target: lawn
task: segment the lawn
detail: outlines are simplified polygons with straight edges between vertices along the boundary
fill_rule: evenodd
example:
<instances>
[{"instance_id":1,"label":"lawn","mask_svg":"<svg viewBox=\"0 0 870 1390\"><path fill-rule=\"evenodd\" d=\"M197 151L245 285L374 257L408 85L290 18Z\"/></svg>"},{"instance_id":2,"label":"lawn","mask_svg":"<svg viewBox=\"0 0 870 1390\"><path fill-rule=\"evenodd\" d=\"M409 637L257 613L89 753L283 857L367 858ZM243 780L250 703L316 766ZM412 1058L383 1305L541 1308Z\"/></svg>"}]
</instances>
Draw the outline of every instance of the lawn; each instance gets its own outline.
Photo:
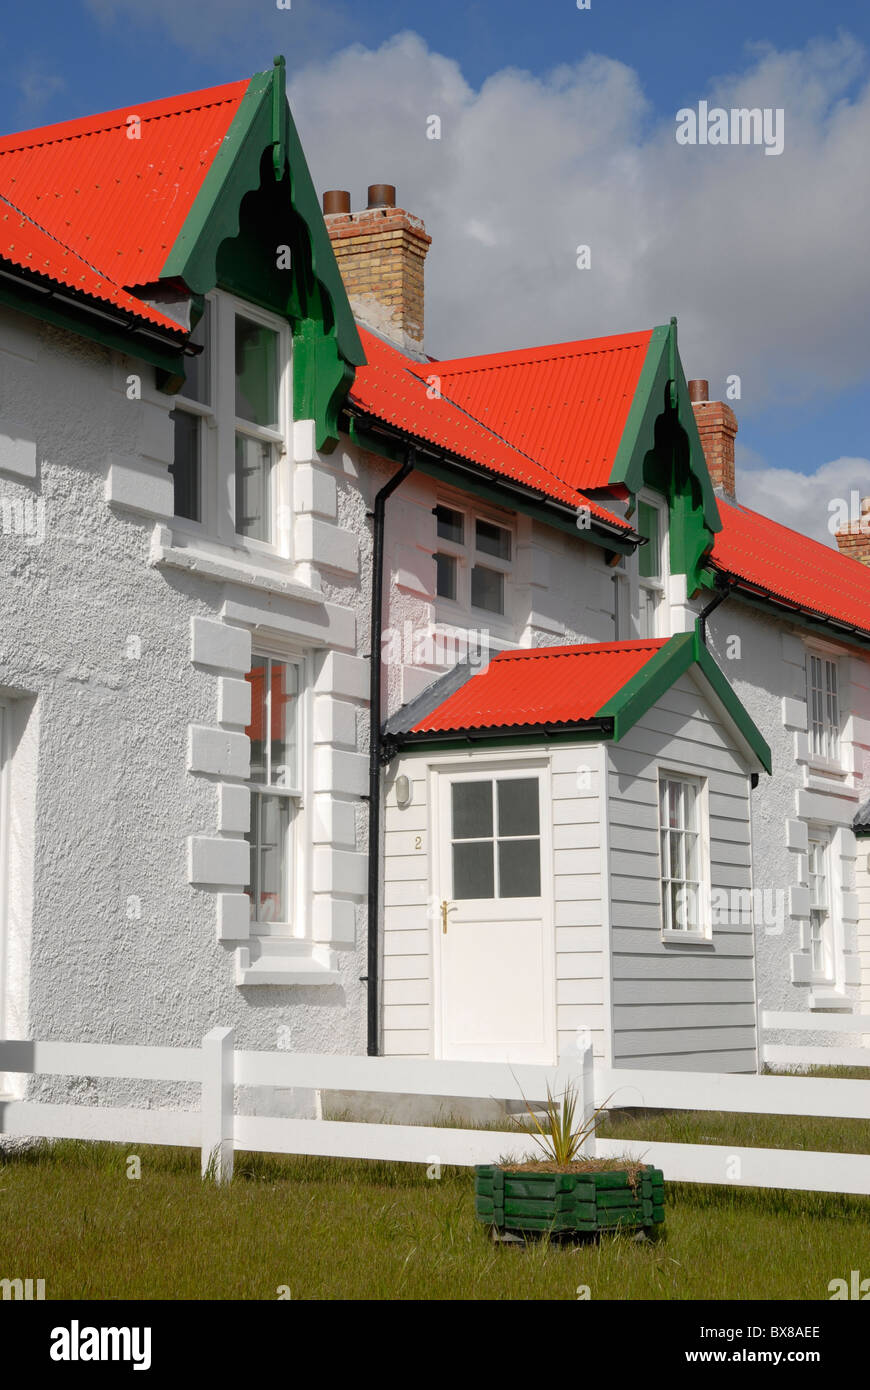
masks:
<instances>
[{"instance_id":1,"label":"lawn","mask_svg":"<svg viewBox=\"0 0 870 1390\"><path fill-rule=\"evenodd\" d=\"M828 1299L828 1283L856 1268L870 1274L870 1198L673 1184L668 1188L665 1238L647 1245L617 1234L594 1243L567 1245L538 1241L525 1246L493 1246L472 1213L472 1176L469 1170L448 1169L432 1180L421 1165L238 1154L235 1180L223 1189L200 1182L197 1154L190 1151L63 1142L0 1155L0 1277L45 1278L47 1298L276 1299L284 1285L293 1299L577 1299L579 1286L588 1286L591 1299ZM606 1129L638 1153L635 1137L860 1152L870 1152L870 1126L867 1122L678 1112L662 1115L616 1115ZM128 1178L127 1156L134 1151L141 1157L141 1178Z\"/></svg>"}]
</instances>

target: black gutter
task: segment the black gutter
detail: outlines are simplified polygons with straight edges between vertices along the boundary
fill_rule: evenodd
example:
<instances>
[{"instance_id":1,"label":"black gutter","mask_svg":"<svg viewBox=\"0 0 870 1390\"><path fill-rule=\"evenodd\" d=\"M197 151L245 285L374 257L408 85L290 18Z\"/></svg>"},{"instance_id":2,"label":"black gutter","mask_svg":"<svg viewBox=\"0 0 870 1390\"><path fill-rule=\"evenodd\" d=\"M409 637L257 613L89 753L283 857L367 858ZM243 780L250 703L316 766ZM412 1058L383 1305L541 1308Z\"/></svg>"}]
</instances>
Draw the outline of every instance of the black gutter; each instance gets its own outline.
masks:
<instances>
[{"instance_id":1,"label":"black gutter","mask_svg":"<svg viewBox=\"0 0 870 1390\"><path fill-rule=\"evenodd\" d=\"M613 718L606 717L587 720L553 724L488 726L477 729L466 728L446 730L394 732L386 735L383 741L390 758L403 749L409 747L447 743L466 743L470 745L509 738L522 738L530 741L555 737L564 738L574 735L599 733L606 737L613 736Z\"/></svg>"},{"instance_id":2,"label":"black gutter","mask_svg":"<svg viewBox=\"0 0 870 1390\"><path fill-rule=\"evenodd\" d=\"M176 334L173 330L162 330L156 325L150 325L131 310L115 310L96 306L89 297L72 294L44 283L44 278L20 273L0 268L0 278L11 281L18 286L88 318L106 321L112 328L121 333L132 333L139 337L157 342L162 347L188 355L198 355L198 345L188 345L185 340L186 331L180 324Z\"/></svg>"},{"instance_id":3,"label":"black gutter","mask_svg":"<svg viewBox=\"0 0 870 1390\"><path fill-rule=\"evenodd\" d=\"M757 605L765 609L770 608L807 624L823 625L844 636L865 644L870 643L870 629L864 629L810 609L801 606L739 576L722 571L716 571L720 574L725 574L731 592L751 604Z\"/></svg>"},{"instance_id":4,"label":"black gutter","mask_svg":"<svg viewBox=\"0 0 870 1390\"><path fill-rule=\"evenodd\" d=\"M408 450L404 464L376 494L373 513L373 533L370 642L370 732L369 773L367 970L367 1053L371 1056L379 1055L380 1033L379 1000L380 953L380 844L382 720L381 715L383 608L383 560L386 501L415 467L415 451L413 447Z\"/></svg>"},{"instance_id":5,"label":"black gutter","mask_svg":"<svg viewBox=\"0 0 870 1390\"><path fill-rule=\"evenodd\" d=\"M723 585L717 582L715 593L711 601L706 605L698 616L698 630L701 643L707 647L707 621L709 617L731 593L733 586L727 579Z\"/></svg>"},{"instance_id":6,"label":"black gutter","mask_svg":"<svg viewBox=\"0 0 870 1390\"><path fill-rule=\"evenodd\" d=\"M490 471L435 445L426 444L407 432L388 425L367 413L351 406L347 413L364 431L373 436L381 435L386 441L393 441L393 448L398 445L414 448L418 457L418 466L425 471L422 459L427 458L460 474L465 473L478 482L497 487L535 504L545 512L550 511L562 521L571 520L571 529L576 530L577 509L547 496L532 486ZM625 529L590 514L591 529L605 541L611 539L627 548L617 553L630 553L646 540L629 526ZM580 530L579 535L588 534Z\"/></svg>"}]
</instances>

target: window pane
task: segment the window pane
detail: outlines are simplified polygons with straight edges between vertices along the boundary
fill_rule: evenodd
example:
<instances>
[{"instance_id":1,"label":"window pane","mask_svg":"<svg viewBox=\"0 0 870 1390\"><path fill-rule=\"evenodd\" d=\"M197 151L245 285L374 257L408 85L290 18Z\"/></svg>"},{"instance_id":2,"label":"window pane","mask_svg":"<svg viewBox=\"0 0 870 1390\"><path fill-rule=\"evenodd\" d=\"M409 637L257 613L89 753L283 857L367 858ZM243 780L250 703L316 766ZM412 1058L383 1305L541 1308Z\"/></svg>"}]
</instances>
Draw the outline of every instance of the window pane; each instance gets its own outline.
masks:
<instances>
[{"instance_id":1,"label":"window pane","mask_svg":"<svg viewBox=\"0 0 870 1390\"><path fill-rule=\"evenodd\" d=\"M477 519L475 525L477 551L508 561L511 557L511 533L504 528L483 520Z\"/></svg>"},{"instance_id":2,"label":"window pane","mask_svg":"<svg viewBox=\"0 0 870 1390\"><path fill-rule=\"evenodd\" d=\"M462 544L464 540L464 518L462 513L442 505L437 505L435 509L437 532L438 537L445 539L458 544Z\"/></svg>"},{"instance_id":3,"label":"window pane","mask_svg":"<svg viewBox=\"0 0 870 1390\"><path fill-rule=\"evenodd\" d=\"M241 434L236 434L235 496L236 514L235 529L238 534L264 541L272 540L271 501L271 486L273 452L272 445Z\"/></svg>"},{"instance_id":4,"label":"window pane","mask_svg":"<svg viewBox=\"0 0 870 1390\"><path fill-rule=\"evenodd\" d=\"M493 841L453 843L453 898L458 899L470 899L493 898L495 893L494 886Z\"/></svg>"},{"instance_id":5,"label":"window pane","mask_svg":"<svg viewBox=\"0 0 870 1390\"><path fill-rule=\"evenodd\" d=\"M499 867L499 897L539 897L541 892L540 855L540 844L539 839L498 841Z\"/></svg>"},{"instance_id":6,"label":"window pane","mask_svg":"<svg viewBox=\"0 0 870 1390\"><path fill-rule=\"evenodd\" d=\"M539 835L539 799L537 778L502 779L497 784L498 812L498 832L500 836Z\"/></svg>"},{"instance_id":7,"label":"window pane","mask_svg":"<svg viewBox=\"0 0 870 1390\"><path fill-rule=\"evenodd\" d=\"M638 551L638 571L640 579L656 579L660 577L660 552L659 515L657 509L643 501L639 501L637 508L636 527L639 534L647 538L647 544L640 547Z\"/></svg>"},{"instance_id":8,"label":"window pane","mask_svg":"<svg viewBox=\"0 0 870 1390\"><path fill-rule=\"evenodd\" d=\"M237 418L268 428L277 429L279 425L277 379L278 333L236 314L235 333L236 413Z\"/></svg>"},{"instance_id":9,"label":"window pane","mask_svg":"<svg viewBox=\"0 0 870 1390\"><path fill-rule=\"evenodd\" d=\"M174 451L172 469L174 488L174 516L201 521L200 482L200 421L198 417L184 410L173 410L170 417L174 424Z\"/></svg>"},{"instance_id":10,"label":"window pane","mask_svg":"<svg viewBox=\"0 0 870 1390\"><path fill-rule=\"evenodd\" d=\"M453 600L457 598L457 578L458 566L456 558L448 555L438 553L434 556L436 567L436 592L437 596Z\"/></svg>"},{"instance_id":11,"label":"window pane","mask_svg":"<svg viewBox=\"0 0 870 1390\"><path fill-rule=\"evenodd\" d=\"M250 780L259 783L265 782L267 777L266 720L266 681L267 663L263 660L255 657L253 667L245 677L251 686L252 712L251 723L246 730L251 743L251 765Z\"/></svg>"},{"instance_id":12,"label":"window pane","mask_svg":"<svg viewBox=\"0 0 870 1390\"><path fill-rule=\"evenodd\" d=\"M493 836L493 809L492 782L489 780L476 782L452 782L452 834L454 839L483 838Z\"/></svg>"},{"instance_id":13,"label":"window pane","mask_svg":"<svg viewBox=\"0 0 870 1390\"><path fill-rule=\"evenodd\" d=\"M504 575L475 565L471 574L471 603L473 607L497 614L504 614Z\"/></svg>"},{"instance_id":14,"label":"window pane","mask_svg":"<svg viewBox=\"0 0 870 1390\"><path fill-rule=\"evenodd\" d=\"M184 358L185 374L185 382L178 394L206 405L210 404L209 375L210 353L209 338L210 302L205 300L204 313L190 334L189 341L193 344L202 345L204 350L200 355Z\"/></svg>"},{"instance_id":15,"label":"window pane","mask_svg":"<svg viewBox=\"0 0 870 1390\"><path fill-rule=\"evenodd\" d=\"M298 699L298 667L281 662L271 662L271 731L272 785L297 788L297 757L296 734Z\"/></svg>"},{"instance_id":16,"label":"window pane","mask_svg":"<svg viewBox=\"0 0 870 1390\"><path fill-rule=\"evenodd\" d=\"M668 877L678 879L682 879L681 843L682 837L680 833L672 830L669 834L669 859L666 870Z\"/></svg>"},{"instance_id":17,"label":"window pane","mask_svg":"<svg viewBox=\"0 0 870 1390\"><path fill-rule=\"evenodd\" d=\"M252 919L264 923L284 923L289 921L288 872L288 844L292 804L289 798L255 793L252 800L252 829L248 836L252 848L251 861L251 881L247 890L250 894Z\"/></svg>"}]
</instances>

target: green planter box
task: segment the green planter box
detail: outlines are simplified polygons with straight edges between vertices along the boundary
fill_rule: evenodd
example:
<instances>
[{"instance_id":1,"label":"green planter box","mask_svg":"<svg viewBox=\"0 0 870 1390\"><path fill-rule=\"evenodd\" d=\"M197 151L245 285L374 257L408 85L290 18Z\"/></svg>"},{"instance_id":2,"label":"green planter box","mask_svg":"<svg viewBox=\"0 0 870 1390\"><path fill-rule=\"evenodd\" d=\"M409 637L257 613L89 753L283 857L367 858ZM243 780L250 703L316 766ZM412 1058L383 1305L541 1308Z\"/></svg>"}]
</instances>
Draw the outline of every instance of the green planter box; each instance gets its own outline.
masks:
<instances>
[{"instance_id":1,"label":"green planter box","mask_svg":"<svg viewBox=\"0 0 870 1390\"><path fill-rule=\"evenodd\" d=\"M619 1226L651 1228L664 1220L664 1186L662 1171L650 1166L644 1166L633 1188L626 1172L617 1170L565 1173L537 1172L512 1172L495 1165L478 1165L475 1170L475 1215L496 1230L563 1231L594 1232Z\"/></svg>"}]
</instances>

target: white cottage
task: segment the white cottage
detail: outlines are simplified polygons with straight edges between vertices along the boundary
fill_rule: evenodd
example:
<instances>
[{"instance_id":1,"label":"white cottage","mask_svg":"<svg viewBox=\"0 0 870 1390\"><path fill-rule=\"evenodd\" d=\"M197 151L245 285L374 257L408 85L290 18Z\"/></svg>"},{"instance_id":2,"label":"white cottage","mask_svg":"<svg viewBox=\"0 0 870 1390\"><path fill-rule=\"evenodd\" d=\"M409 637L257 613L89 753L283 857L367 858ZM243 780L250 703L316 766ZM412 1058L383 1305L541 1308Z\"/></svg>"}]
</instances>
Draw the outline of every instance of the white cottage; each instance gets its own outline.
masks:
<instances>
[{"instance_id":1,"label":"white cottage","mask_svg":"<svg viewBox=\"0 0 870 1390\"><path fill-rule=\"evenodd\" d=\"M391 762L386 805L384 971L384 1031L386 1052L548 1063L582 1030L609 1064L753 1071L756 1047L750 810L752 788L770 767L768 747L695 633L665 639L503 651L459 684L453 672L387 723Z\"/></svg>"},{"instance_id":2,"label":"white cottage","mask_svg":"<svg viewBox=\"0 0 870 1390\"><path fill-rule=\"evenodd\" d=\"M423 266L430 238L388 185L371 185L365 210L334 190L320 209L285 97L283 63L248 80L0 139L0 932L0 1035L190 1044L215 1024L233 1025L243 1047L546 1059L585 1029L603 1057L636 1065L748 1071L757 1066L759 1008L853 1009L869 1002L868 930L854 891L854 813L865 790L870 731L870 577L865 566L729 504L722 470L737 424L685 381L674 323L604 338L436 362L423 349ZM769 932L757 909L765 889L787 904Z\"/></svg>"}]
</instances>

